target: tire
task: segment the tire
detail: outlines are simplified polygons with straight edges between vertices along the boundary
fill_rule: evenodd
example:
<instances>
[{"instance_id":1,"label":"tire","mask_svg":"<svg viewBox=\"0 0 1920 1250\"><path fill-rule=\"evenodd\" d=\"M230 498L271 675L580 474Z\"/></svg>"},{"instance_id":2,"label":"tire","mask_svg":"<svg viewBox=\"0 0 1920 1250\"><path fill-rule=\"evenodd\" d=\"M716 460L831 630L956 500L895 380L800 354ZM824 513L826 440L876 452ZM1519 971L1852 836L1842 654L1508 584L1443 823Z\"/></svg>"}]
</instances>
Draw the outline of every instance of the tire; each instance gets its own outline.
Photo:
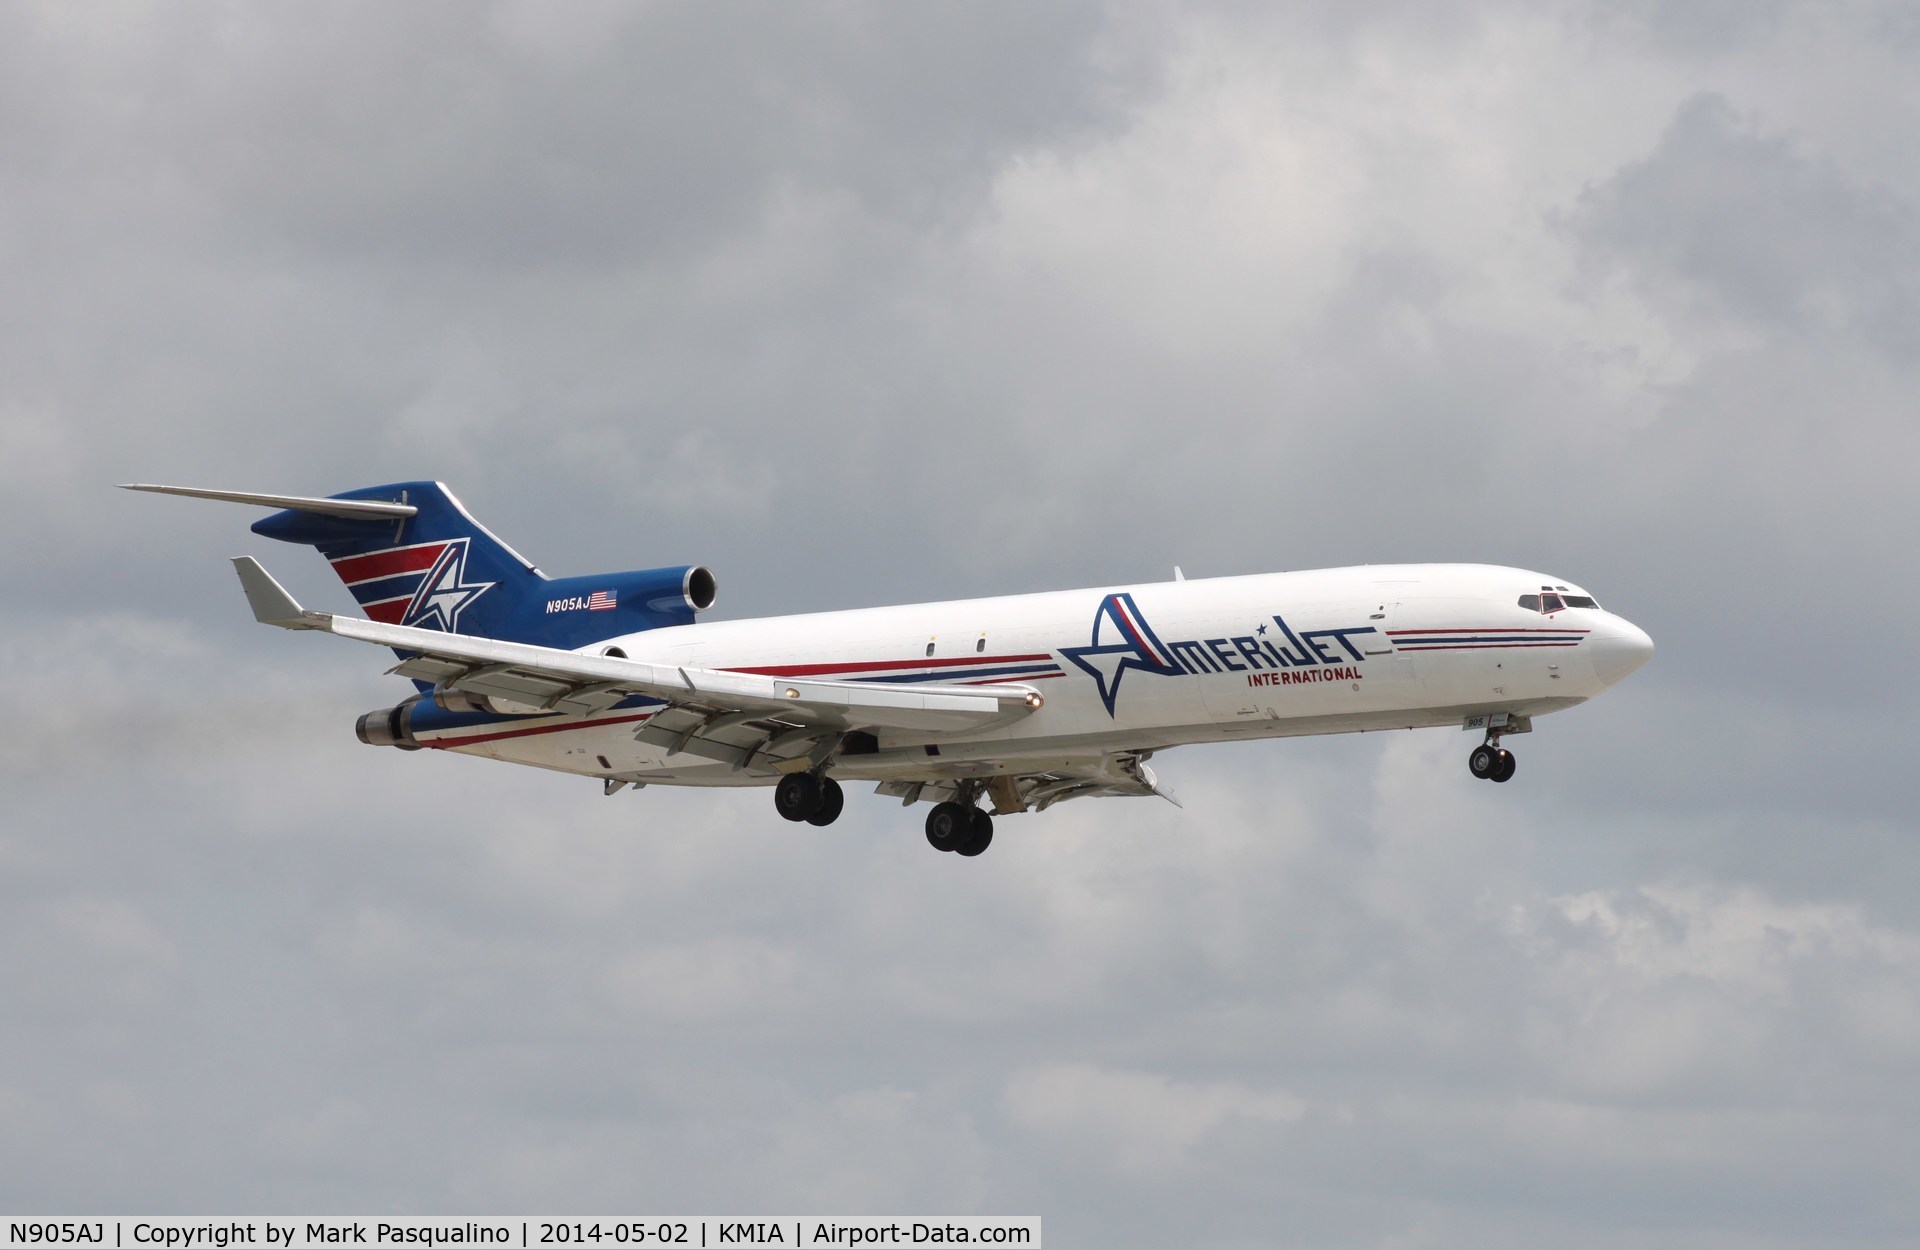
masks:
<instances>
[{"instance_id":1,"label":"tire","mask_svg":"<svg viewBox=\"0 0 1920 1250\"><path fill-rule=\"evenodd\" d=\"M1469 770L1474 777L1480 779L1491 779L1499 764L1499 757L1503 752L1489 744L1483 744L1471 753L1469 759Z\"/></svg>"},{"instance_id":2,"label":"tire","mask_svg":"<svg viewBox=\"0 0 1920 1250\"><path fill-rule=\"evenodd\" d=\"M943 802L935 805L927 818L925 829L927 841L934 849L945 852L955 850L963 838L964 832L970 828L969 810L951 802Z\"/></svg>"},{"instance_id":3,"label":"tire","mask_svg":"<svg viewBox=\"0 0 1920 1250\"><path fill-rule=\"evenodd\" d=\"M806 822L815 826L825 827L832 824L842 812L844 804L844 792L838 783L830 778L820 778L820 800L818 810L805 818Z\"/></svg>"},{"instance_id":4,"label":"tire","mask_svg":"<svg viewBox=\"0 0 1920 1250\"><path fill-rule=\"evenodd\" d=\"M971 823L966 835L954 849L960 856L973 857L980 855L990 846L993 836L993 823L991 817L985 810L973 809L971 813Z\"/></svg>"},{"instance_id":5,"label":"tire","mask_svg":"<svg viewBox=\"0 0 1920 1250\"><path fill-rule=\"evenodd\" d=\"M786 775L775 787L775 808L783 818L795 822L806 821L819 810L822 802L822 788L818 778L808 773L794 773Z\"/></svg>"},{"instance_id":6,"label":"tire","mask_svg":"<svg viewBox=\"0 0 1920 1250\"><path fill-rule=\"evenodd\" d=\"M1491 775L1491 780L1497 783L1505 783L1513 777L1517 768L1517 761L1515 756L1509 751L1503 749L1498 752L1500 758L1495 771Z\"/></svg>"}]
</instances>

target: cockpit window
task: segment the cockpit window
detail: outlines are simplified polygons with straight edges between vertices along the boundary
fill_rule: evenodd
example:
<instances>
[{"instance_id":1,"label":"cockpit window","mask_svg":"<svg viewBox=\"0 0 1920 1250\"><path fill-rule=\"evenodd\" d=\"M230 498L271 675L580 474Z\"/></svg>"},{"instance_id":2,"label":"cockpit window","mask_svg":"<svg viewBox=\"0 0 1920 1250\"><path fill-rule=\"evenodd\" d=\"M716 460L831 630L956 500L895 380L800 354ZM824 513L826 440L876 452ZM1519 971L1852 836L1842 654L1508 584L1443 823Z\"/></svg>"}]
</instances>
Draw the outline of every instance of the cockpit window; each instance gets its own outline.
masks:
<instances>
[{"instance_id":1,"label":"cockpit window","mask_svg":"<svg viewBox=\"0 0 1920 1250\"><path fill-rule=\"evenodd\" d=\"M1517 601L1518 606L1526 610L1549 614L1561 611L1567 608L1598 609L1600 605L1590 596L1568 593L1556 593L1552 587L1542 587L1542 594L1522 594Z\"/></svg>"}]
</instances>

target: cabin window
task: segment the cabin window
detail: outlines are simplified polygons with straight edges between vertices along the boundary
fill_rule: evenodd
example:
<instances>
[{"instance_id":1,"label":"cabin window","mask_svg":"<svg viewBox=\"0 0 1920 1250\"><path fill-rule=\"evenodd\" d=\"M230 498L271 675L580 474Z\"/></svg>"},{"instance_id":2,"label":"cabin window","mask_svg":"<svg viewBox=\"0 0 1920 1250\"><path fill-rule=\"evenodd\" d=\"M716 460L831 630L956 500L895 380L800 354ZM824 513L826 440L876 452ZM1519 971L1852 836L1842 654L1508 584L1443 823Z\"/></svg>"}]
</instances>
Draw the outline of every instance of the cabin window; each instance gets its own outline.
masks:
<instances>
[{"instance_id":1,"label":"cabin window","mask_svg":"<svg viewBox=\"0 0 1920 1250\"><path fill-rule=\"evenodd\" d=\"M929 641L925 649L925 656L930 657L934 656L935 644L933 641Z\"/></svg>"},{"instance_id":2,"label":"cabin window","mask_svg":"<svg viewBox=\"0 0 1920 1250\"><path fill-rule=\"evenodd\" d=\"M976 653L984 653L986 646L986 640L983 636L976 641Z\"/></svg>"},{"instance_id":3,"label":"cabin window","mask_svg":"<svg viewBox=\"0 0 1920 1250\"><path fill-rule=\"evenodd\" d=\"M1536 594L1522 594L1518 600L1518 606L1530 611L1538 612L1540 608L1540 596Z\"/></svg>"}]
</instances>

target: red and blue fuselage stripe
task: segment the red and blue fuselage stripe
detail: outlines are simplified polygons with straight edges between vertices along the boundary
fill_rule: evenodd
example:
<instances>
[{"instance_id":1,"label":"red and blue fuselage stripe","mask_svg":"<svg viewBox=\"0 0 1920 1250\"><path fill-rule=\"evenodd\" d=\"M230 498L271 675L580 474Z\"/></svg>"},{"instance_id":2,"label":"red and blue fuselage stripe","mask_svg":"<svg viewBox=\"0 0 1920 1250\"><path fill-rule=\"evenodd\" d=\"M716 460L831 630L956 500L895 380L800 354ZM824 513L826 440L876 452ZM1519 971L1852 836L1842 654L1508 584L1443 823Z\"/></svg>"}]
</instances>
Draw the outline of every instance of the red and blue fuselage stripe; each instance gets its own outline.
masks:
<instances>
[{"instance_id":1,"label":"red and blue fuselage stripe","mask_svg":"<svg viewBox=\"0 0 1920 1250\"><path fill-rule=\"evenodd\" d=\"M1412 651L1509 647L1558 647L1577 646L1590 631L1583 629L1536 627L1518 627L1498 628L1478 627L1388 631L1388 636L1397 649Z\"/></svg>"},{"instance_id":2,"label":"red and blue fuselage stripe","mask_svg":"<svg viewBox=\"0 0 1920 1250\"><path fill-rule=\"evenodd\" d=\"M863 682L900 682L904 683L957 681L968 682L990 678L1009 680L1031 677L1061 675L1062 671L1057 664L1038 664L921 672L904 672L897 674L853 677L848 680Z\"/></svg>"},{"instance_id":3,"label":"red and blue fuselage stripe","mask_svg":"<svg viewBox=\"0 0 1920 1250\"><path fill-rule=\"evenodd\" d=\"M1551 647L1573 647L1579 645L1579 639L1563 641L1532 640L1522 641L1478 640L1441 640L1429 643L1411 642L1396 642L1396 648L1401 651L1416 652L1461 649L1513 649Z\"/></svg>"},{"instance_id":4,"label":"red and blue fuselage stripe","mask_svg":"<svg viewBox=\"0 0 1920 1250\"><path fill-rule=\"evenodd\" d=\"M1558 628L1548 627L1450 627L1440 628L1393 630L1387 631L1389 637L1428 636L1490 633L1509 634L1585 635L1592 632L1586 629L1567 627Z\"/></svg>"},{"instance_id":5,"label":"red and blue fuselage stripe","mask_svg":"<svg viewBox=\"0 0 1920 1250\"><path fill-rule=\"evenodd\" d=\"M949 657L870 661L738 667L727 671L779 677L799 677L872 683L896 682L903 683L951 682L967 684L987 684L994 681L1025 680L1064 675L1058 663L1047 653L1022 655Z\"/></svg>"},{"instance_id":6,"label":"red and blue fuselage stripe","mask_svg":"<svg viewBox=\"0 0 1920 1250\"><path fill-rule=\"evenodd\" d=\"M1053 660L1049 653L1021 655L973 655L961 657L921 658L875 661L801 664L739 667L727 671L782 677L829 677L889 670L915 670L948 669L987 664L1012 664Z\"/></svg>"}]
</instances>

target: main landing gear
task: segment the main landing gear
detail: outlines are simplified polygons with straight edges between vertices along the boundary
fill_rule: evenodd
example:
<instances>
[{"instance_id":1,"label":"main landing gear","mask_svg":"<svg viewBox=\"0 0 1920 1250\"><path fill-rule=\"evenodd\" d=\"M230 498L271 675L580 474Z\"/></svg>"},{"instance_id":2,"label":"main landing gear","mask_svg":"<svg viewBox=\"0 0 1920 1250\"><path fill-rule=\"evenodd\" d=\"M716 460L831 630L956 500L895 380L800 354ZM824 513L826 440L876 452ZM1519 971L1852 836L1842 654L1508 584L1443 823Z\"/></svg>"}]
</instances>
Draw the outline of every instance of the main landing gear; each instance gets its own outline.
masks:
<instances>
[{"instance_id":1,"label":"main landing gear","mask_svg":"<svg viewBox=\"0 0 1920 1250\"><path fill-rule=\"evenodd\" d=\"M926 820L926 840L936 849L972 858L984 852L993 840L993 821L988 812L970 802L947 801L936 804ZM825 826L834 822L841 813L845 799L841 786L831 778L812 772L798 772L783 776L774 788L775 808L787 820ZM962 798L977 798L981 788L976 784L970 789L962 787Z\"/></svg>"},{"instance_id":2,"label":"main landing gear","mask_svg":"<svg viewBox=\"0 0 1920 1250\"><path fill-rule=\"evenodd\" d=\"M1516 758L1511 752L1500 746L1497 735L1490 735L1485 743L1471 752L1468 763L1469 769L1474 777L1501 783L1507 782L1514 776L1517 766Z\"/></svg>"},{"instance_id":3,"label":"main landing gear","mask_svg":"<svg viewBox=\"0 0 1920 1250\"><path fill-rule=\"evenodd\" d=\"M969 805L949 801L936 804L926 820L926 839L935 850L953 852L966 857L979 856L991 844L993 833L993 820L985 810Z\"/></svg>"},{"instance_id":4,"label":"main landing gear","mask_svg":"<svg viewBox=\"0 0 1920 1250\"><path fill-rule=\"evenodd\" d=\"M775 787L775 804L779 814L788 820L822 826L830 825L839 817L844 805L844 794L838 783L830 777L809 772L802 772L785 775Z\"/></svg>"}]
</instances>

